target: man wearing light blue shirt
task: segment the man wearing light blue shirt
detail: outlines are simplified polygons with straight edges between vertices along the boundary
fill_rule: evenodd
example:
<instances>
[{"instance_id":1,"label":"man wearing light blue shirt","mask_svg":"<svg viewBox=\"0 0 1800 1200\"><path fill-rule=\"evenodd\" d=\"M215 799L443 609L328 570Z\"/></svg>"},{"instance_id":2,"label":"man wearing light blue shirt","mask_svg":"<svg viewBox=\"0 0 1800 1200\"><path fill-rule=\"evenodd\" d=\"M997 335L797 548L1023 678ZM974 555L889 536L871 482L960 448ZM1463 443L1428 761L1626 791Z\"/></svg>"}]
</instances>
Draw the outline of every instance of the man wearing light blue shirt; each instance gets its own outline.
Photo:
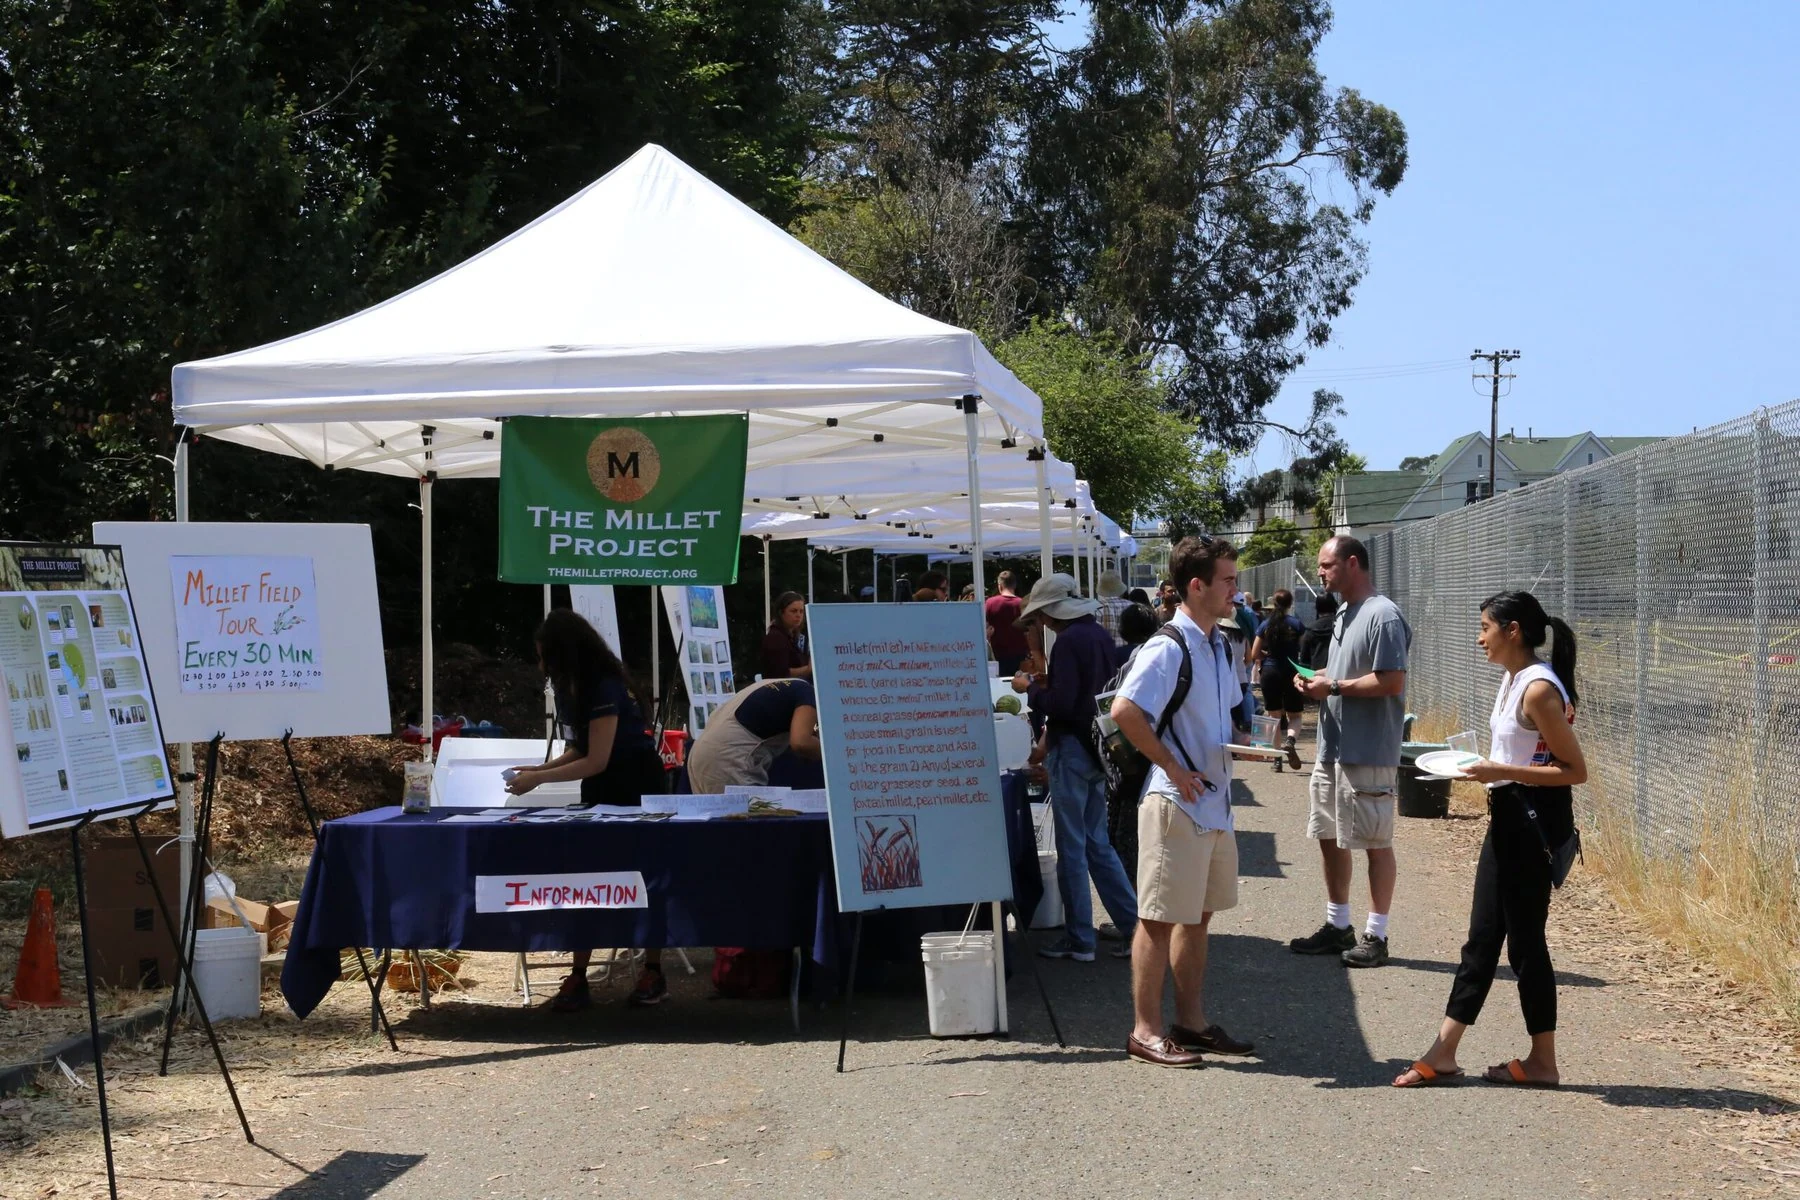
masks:
<instances>
[{"instance_id":1,"label":"man wearing light blue shirt","mask_svg":"<svg viewBox=\"0 0 1800 1200\"><path fill-rule=\"evenodd\" d=\"M1153 764L1138 808L1138 927L1132 951L1134 1024L1126 1049L1133 1059L1165 1067L1202 1066L1202 1053L1247 1054L1254 1049L1207 1020L1203 999L1208 929L1213 913L1237 903L1237 851L1230 802L1231 764L1225 745L1235 739L1232 711L1243 697L1218 621L1232 613L1237 585L1236 552L1226 541L1203 537L1183 539L1173 550L1169 567L1182 602L1164 629L1179 635L1181 644L1162 634L1141 646L1112 706L1111 716L1123 734ZM1159 738L1157 728L1176 692L1184 657L1190 665L1191 685ZM1162 1023L1163 978L1173 969L1178 1020L1165 1030Z\"/></svg>"}]
</instances>

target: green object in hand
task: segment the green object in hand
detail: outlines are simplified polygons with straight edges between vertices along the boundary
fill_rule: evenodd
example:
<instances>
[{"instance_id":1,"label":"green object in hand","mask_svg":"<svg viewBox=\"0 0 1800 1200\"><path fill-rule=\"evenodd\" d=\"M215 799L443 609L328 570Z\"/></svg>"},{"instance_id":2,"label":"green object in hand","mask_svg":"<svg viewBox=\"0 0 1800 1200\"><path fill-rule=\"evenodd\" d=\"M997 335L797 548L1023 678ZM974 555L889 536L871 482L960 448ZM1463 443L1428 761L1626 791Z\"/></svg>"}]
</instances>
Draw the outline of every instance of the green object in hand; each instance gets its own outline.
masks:
<instances>
[{"instance_id":1,"label":"green object in hand","mask_svg":"<svg viewBox=\"0 0 1800 1200\"><path fill-rule=\"evenodd\" d=\"M1290 663L1294 668L1296 673L1300 678L1309 680L1313 678L1318 674L1317 670L1302 665L1290 658Z\"/></svg>"}]
</instances>

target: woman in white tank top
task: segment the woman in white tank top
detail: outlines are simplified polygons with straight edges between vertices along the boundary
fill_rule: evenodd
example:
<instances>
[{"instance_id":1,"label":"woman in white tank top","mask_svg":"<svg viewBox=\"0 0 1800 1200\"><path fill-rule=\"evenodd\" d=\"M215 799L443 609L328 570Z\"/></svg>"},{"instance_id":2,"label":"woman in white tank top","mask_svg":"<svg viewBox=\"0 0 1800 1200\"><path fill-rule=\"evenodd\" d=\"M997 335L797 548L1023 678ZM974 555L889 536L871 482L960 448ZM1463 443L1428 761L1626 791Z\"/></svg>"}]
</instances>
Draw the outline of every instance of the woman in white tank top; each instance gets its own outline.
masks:
<instances>
[{"instance_id":1,"label":"woman in white tank top","mask_svg":"<svg viewBox=\"0 0 1800 1200\"><path fill-rule=\"evenodd\" d=\"M1490 823L1478 861L1469 929L1438 1038L1424 1056L1394 1080L1395 1087L1425 1086L1462 1075L1455 1056L1463 1033L1476 1020L1492 984L1503 943L1516 975L1531 1048L1527 1055L1487 1069L1482 1077L1492 1083L1553 1088L1561 1082L1555 1055L1556 1005L1555 978L1544 933L1552 887L1548 848L1563 845L1574 833L1571 786L1586 781L1586 764L1573 728L1575 699L1575 636L1563 621L1548 616L1530 592L1503 592L1482 603L1479 644L1489 661L1505 670L1490 721L1490 755L1467 769L1467 775L1488 787ZM1536 655L1550 641L1549 664Z\"/></svg>"}]
</instances>

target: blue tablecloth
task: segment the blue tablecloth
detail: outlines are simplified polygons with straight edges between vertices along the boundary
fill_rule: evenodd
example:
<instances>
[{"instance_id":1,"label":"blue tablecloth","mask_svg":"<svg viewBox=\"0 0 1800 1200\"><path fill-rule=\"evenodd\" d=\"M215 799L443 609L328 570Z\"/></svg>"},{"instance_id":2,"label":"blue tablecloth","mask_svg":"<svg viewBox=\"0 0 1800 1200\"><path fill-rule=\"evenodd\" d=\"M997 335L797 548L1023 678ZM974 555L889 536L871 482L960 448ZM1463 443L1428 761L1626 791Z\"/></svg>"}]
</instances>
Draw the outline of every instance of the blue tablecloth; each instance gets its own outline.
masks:
<instances>
[{"instance_id":1,"label":"blue tablecloth","mask_svg":"<svg viewBox=\"0 0 1800 1200\"><path fill-rule=\"evenodd\" d=\"M524 952L615 946L688 946L805 947L816 964L837 963L841 942L827 820L820 816L705 822L446 823L453 810L414 815L386 808L324 823L302 891L281 979L282 993L297 1016L310 1014L340 976L339 951L348 946ZM641 871L648 898L648 908L477 913L476 876ZM1022 773L1003 779L1015 901L1028 918L1042 891Z\"/></svg>"}]
</instances>

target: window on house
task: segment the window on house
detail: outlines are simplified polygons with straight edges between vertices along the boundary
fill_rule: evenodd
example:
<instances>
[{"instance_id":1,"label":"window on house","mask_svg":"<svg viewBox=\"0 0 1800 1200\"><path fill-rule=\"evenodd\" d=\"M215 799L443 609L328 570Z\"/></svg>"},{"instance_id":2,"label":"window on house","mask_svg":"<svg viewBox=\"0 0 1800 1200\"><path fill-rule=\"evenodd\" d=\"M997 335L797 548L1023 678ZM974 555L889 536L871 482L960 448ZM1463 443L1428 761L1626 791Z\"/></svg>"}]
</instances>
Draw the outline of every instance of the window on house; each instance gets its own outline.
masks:
<instances>
[{"instance_id":1,"label":"window on house","mask_svg":"<svg viewBox=\"0 0 1800 1200\"><path fill-rule=\"evenodd\" d=\"M1486 480L1467 480L1465 484L1465 504L1471 504L1490 496L1489 486Z\"/></svg>"},{"instance_id":2,"label":"window on house","mask_svg":"<svg viewBox=\"0 0 1800 1200\"><path fill-rule=\"evenodd\" d=\"M1479 454L1477 455L1477 465L1479 469L1484 466L1484 456Z\"/></svg>"},{"instance_id":3,"label":"window on house","mask_svg":"<svg viewBox=\"0 0 1800 1200\"><path fill-rule=\"evenodd\" d=\"M1588 452L1586 456L1586 461L1590 466L1595 460L1594 452Z\"/></svg>"}]
</instances>

